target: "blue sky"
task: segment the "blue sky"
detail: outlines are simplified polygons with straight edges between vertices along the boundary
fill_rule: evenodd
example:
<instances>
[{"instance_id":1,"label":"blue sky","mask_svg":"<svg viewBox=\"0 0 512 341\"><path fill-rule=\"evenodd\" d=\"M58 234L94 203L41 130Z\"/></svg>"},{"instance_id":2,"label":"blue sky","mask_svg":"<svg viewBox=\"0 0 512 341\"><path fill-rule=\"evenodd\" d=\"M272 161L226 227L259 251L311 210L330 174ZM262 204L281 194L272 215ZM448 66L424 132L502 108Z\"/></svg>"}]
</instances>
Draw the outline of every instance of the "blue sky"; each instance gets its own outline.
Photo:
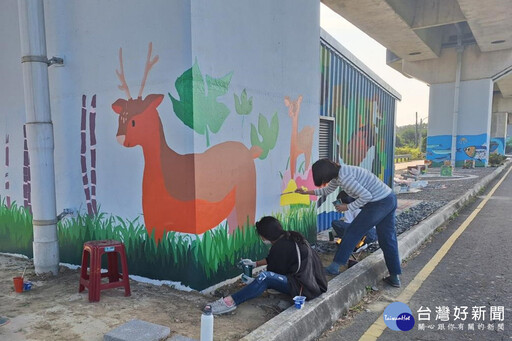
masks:
<instances>
[{"instance_id":1,"label":"blue sky","mask_svg":"<svg viewBox=\"0 0 512 341\"><path fill-rule=\"evenodd\" d=\"M414 79L406 77L392 68L386 65L386 49L381 45L349 22L321 3L320 14L321 27L325 30L366 65L372 69L375 73L401 94L403 100L397 104L397 125L400 126L415 123L415 112L418 112L418 120L421 118L426 119L428 114L429 87L424 83Z\"/></svg>"}]
</instances>

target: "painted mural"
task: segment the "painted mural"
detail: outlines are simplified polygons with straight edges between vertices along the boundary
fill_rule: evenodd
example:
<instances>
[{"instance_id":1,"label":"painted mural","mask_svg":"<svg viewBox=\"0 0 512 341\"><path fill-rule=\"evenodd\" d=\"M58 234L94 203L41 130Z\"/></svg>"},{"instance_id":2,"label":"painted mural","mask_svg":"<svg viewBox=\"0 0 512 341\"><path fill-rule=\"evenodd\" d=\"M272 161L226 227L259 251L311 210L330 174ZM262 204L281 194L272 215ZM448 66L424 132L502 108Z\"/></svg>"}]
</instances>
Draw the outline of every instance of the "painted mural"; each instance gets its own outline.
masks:
<instances>
[{"instance_id":1,"label":"painted mural","mask_svg":"<svg viewBox=\"0 0 512 341\"><path fill-rule=\"evenodd\" d=\"M92 215L98 213L98 209L96 195L96 186L97 182L96 167L96 136L95 132L96 124L96 95L93 95L90 103L89 111L87 106L87 96L83 94L82 101L80 138L80 162L82 174L82 180L87 210L87 214ZM87 161L87 150L89 150L89 164ZM89 118L89 125L87 125L87 118ZM90 167L89 171L87 167L88 163Z\"/></svg>"},{"instance_id":2,"label":"painted mural","mask_svg":"<svg viewBox=\"0 0 512 341\"><path fill-rule=\"evenodd\" d=\"M315 201L317 196L306 196L293 192L298 188L315 188L312 176L311 165L311 158L314 132L315 128L312 126L306 126L299 130L299 124L298 124L301 105L303 98L300 94L296 100L291 100L287 95L284 99L284 103L288 109L288 114L291 119L291 130L290 151L287 168L282 176L283 186L280 202L281 206L294 205L309 205L311 201ZM297 159L302 155L304 159L300 164L297 170Z\"/></svg>"},{"instance_id":3,"label":"painted mural","mask_svg":"<svg viewBox=\"0 0 512 341\"><path fill-rule=\"evenodd\" d=\"M490 146L489 153L492 154L496 154L505 155L505 146L506 146L504 137L495 137L490 139Z\"/></svg>"},{"instance_id":4,"label":"painted mural","mask_svg":"<svg viewBox=\"0 0 512 341\"><path fill-rule=\"evenodd\" d=\"M151 94L142 99L143 88L150 69L158 60L158 56L151 58L152 44L150 44L142 83L137 99L132 99L125 80L122 62L122 48L119 52L120 71L115 70L121 82L120 88L126 92L127 100L119 99L112 104L113 111L119 115L119 123L116 139L125 147L141 146L145 160L142 197L145 224L149 234L153 234L158 242L166 231L173 231L200 234L215 227L227 218L230 232L247 224L253 225L255 221L256 197L256 172L253 160L261 156L263 149L259 146L247 147L240 142L228 141L210 147L209 134L218 132L229 113L227 106L217 101L217 97L224 95L227 91L231 77L230 73L219 80L208 76L205 83L197 63L178 78L175 84L180 98L179 100L170 95L175 113L181 121L198 133L206 136L206 144L209 148L203 153L180 155L167 145L157 109L164 98L163 94ZM219 162L219 160L230 160L230 162Z\"/></svg>"},{"instance_id":5,"label":"painted mural","mask_svg":"<svg viewBox=\"0 0 512 341\"><path fill-rule=\"evenodd\" d=\"M55 143L56 212L59 216L68 207L73 213L58 222L60 262L80 265L83 242L91 240L114 239L125 242L130 274L170 281L178 287L202 289L241 274L235 263L241 258L262 258L269 251L255 233L252 224L263 215L274 215L284 226L299 231L310 241L316 240L316 206L313 197L286 195L286 188L305 186L312 188L310 165L317 157L319 84L318 65L318 4L306 1L260 2L228 1L225 7L206 1L193 2L161 1L150 6L136 0L125 0L122 5L117 2L103 2L100 12L96 2L50 2L45 4L47 51L57 51L66 61L62 68L49 68L50 103ZM22 74L19 64L19 28L16 21L18 8L7 3L1 5L0 16L5 24L5 34L0 36L6 59L0 68L3 79L0 95L4 104L0 112L0 159L4 167L4 180L0 188L0 251L32 256L32 208L38 210L34 183L37 179L30 141L24 135L25 117ZM66 26L66 13L96 13L92 16L73 16L73 30L64 35L54 34ZM303 24L292 31L281 30L283 26L292 27L298 20ZM286 13L290 14L271 21L275 13ZM264 22L264 30L253 30Z\"/></svg>"},{"instance_id":6,"label":"painted mural","mask_svg":"<svg viewBox=\"0 0 512 341\"><path fill-rule=\"evenodd\" d=\"M439 167L444 164L444 161L449 161L451 158L451 147L452 135L438 135L436 136L427 136L426 159L432 162L429 166L435 167Z\"/></svg>"},{"instance_id":7,"label":"painted mural","mask_svg":"<svg viewBox=\"0 0 512 341\"><path fill-rule=\"evenodd\" d=\"M512 153L512 136L508 136L506 139L505 148L505 153L508 154Z\"/></svg>"},{"instance_id":8,"label":"painted mural","mask_svg":"<svg viewBox=\"0 0 512 341\"><path fill-rule=\"evenodd\" d=\"M477 135L458 135L456 141L456 167L461 167L465 160L475 160L475 166L482 167L486 165L488 156L489 149L487 146L487 134L481 134ZM431 167L439 167L444 164L444 161L451 161L451 147L452 135L438 135L436 136L428 136L427 140L426 159L432 162ZM492 151L497 150L497 144L491 143Z\"/></svg>"},{"instance_id":9,"label":"painted mural","mask_svg":"<svg viewBox=\"0 0 512 341\"><path fill-rule=\"evenodd\" d=\"M395 98L385 91L354 65L340 54L326 42L322 40L321 49L321 100L320 115L335 118L335 149L337 157L337 162L363 167L371 171L387 184L392 186L393 165ZM334 211L332 203L337 193L332 193L329 197L320 199L317 206L319 230L329 229L332 220L340 218L341 214Z\"/></svg>"},{"instance_id":10,"label":"painted mural","mask_svg":"<svg viewBox=\"0 0 512 341\"><path fill-rule=\"evenodd\" d=\"M102 212L97 196L98 181L103 175L97 173L97 154L98 142L96 135L97 117L106 120L108 108L97 108L99 95L82 95L77 101L80 129L78 154L85 207L75 216L61 220L58 225L58 234L61 262L80 264L81 249L84 242L90 240L113 239L125 242L130 273L146 277L176 281L185 286L200 290L237 275L239 271L235 266L238 259L250 257L261 258L269 251L252 228L256 218L257 192L256 187L257 175L255 162L265 162L276 146L282 129L290 132L290 139L282 142L290 154L281 156L282 170L273 176L280 176L282 185L278 193L292 191L299 186L313 187L311 163L315 127L311 126L298 127L302 95L294 99L284 95L282 105L271 115L255 114L254 110L257 100L244 89L229 96L232 72L218 78L203 74L197 61L174 81L177 96L155 93L143 94L153 66L160 60L149 43L141 83L134 99L126 75L123 60L123 48L118 51L118 65L115 72L125 97L110 101L113 114L117 115L117 132L110 137L117 140L122 148L141 147L144 163L142 178L135 178L125 185L133 188L142 187L142 203L143 215L132 220ZM32 255L32 243L33 237L30 201L30 162L25 136L23 163L23 190L24 204L20 205L10 198L9 170L10 164L9 153L14 153L10 145L10 136L5 137L5 159L6 173L0 208L0 251ZM287 227L300 232L313 242L316 238L316 214L313 199L299 194L280 195L282 211L271 213ZM184 124L171 129L189 129L199 136L204 136L204 152L184 154L177 153L167 142L160 117L168 113L159 112L159 107L165 99L172 104L173 114ZM232 140L211 144L212 134L220 134L227 117L233 113L226 103L226 98L231 98L234 112L250 135L251 146ZM278 111L290 118L287 125L280 126ZM118 153L115 149L107 153ZM98 109L103 115L97 116Z\"/></svg>"}]
</instances>

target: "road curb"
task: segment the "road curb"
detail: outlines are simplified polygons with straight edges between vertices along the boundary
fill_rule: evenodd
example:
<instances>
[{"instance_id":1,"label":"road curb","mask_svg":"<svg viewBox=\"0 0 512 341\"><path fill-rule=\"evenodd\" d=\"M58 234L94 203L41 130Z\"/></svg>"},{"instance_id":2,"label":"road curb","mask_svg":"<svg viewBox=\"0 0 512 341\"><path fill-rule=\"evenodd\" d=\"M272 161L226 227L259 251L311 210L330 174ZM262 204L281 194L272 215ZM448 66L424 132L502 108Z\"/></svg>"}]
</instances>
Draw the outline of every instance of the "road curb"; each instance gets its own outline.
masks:
<instances>
[{"instance_id":1,"label":"road curb","mask_svg":"<svg viewBox=\"0 0 512 341\"><path fill-rule=\"evenodd\" d=\"M354 305L358 303L365 294L366 286L372 286L378 282L388 273L382 255L382 251L378 250L353 267L340 274L329 282L329 290L319 297L311 301L307 301L303 309L298 310L293 306L284 311L241 339L245 341L274 340L288 340L292 341L301 340L313 340L328 328ZM461 209L470 199L474 197L494 179L500 175L511 163L508 161L478 182L460 198L453 200L428 218L421 222L412 229L398 236L401 259L406 259L443 224L455 213Z\"/></svg>"}]
</instances>

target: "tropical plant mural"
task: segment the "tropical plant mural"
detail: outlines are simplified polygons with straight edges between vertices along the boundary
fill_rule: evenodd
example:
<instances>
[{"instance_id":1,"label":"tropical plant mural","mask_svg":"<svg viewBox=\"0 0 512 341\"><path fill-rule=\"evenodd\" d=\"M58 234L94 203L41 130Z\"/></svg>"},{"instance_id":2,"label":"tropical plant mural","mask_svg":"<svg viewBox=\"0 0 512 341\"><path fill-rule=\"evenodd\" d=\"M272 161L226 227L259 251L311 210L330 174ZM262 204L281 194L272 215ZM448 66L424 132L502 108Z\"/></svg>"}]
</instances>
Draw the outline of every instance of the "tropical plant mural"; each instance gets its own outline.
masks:
<instances>
[{"instance_id":1,"label":"tropical plant mural","mask_svg":"<svg viewBox=\"0 0 512 341\"><path fill-rule=\"evenodd\" d=\"M232 72L220 78L214 78L208 75L203 76L196 60L193 66L182 74L175 82L175 86L179 96L179 99L174 98L169 92L168 95L172 101L175 114L183 123L196 132L206 137L206 146L210 147L210 132L214 133L218 133L230 111L226 105L217 101L218 97L225 95L229 89L229 85L232 76Z\"/></svg>"},{"instance_id":2,"label":"tropical plant mural","mask_svg":"<svg viewBox=\"0 0 512 341\"><path fill-rule=\"evenodd\" d=\"M279 129L279 124L278 117L276 112L272 117L270 124L268 122L265 116L259 113L258 120L258 127L256 128L254 124L251 124L251 141L252 145L260 148L262 152L259 157L261 160L265 159L268 155L269 151L275 147L277 140Z\"/></svg>"},{"instance_id":3,"label":"tropical plant mural","mask_svg":"<svg viewBox=\"0 0 512 341\"><path fill-rule=\"evenodd\" d=\"M241 94L240 97L235 94L234 95L235 109L238 115L242 115L243 119L242 120L242 127L244 118L252 112L253 104L253 97L248 97L246 89L244 89Z\"/></svg>"}]
</instances>

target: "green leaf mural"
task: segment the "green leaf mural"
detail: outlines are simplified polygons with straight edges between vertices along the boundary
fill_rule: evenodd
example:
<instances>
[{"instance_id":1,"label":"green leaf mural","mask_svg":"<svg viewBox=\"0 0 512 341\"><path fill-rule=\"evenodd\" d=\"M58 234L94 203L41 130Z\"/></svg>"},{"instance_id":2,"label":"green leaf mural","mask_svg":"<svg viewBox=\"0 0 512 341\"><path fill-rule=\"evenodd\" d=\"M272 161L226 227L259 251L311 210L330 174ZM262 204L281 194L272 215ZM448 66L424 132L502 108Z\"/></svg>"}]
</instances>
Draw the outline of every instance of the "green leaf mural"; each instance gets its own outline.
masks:
<instances>
[{"instance_id":1,"label":"green leaf mural","mask_svg":"<svg viewBox=\"0 0 512 341\"><path fill-rule=\"evenodd\" d=\"M235 106L236 112L240 115L247 115L251 113L252 109L252 98L251 96L248 100L246 89L244 89L241 94L239 99L239 97L235 94L234 95Z\"/></svg>"},{"instance_id":2,"label":"green leaf mural","mask_svg":"<svg viewBox=\"0 0 512 341\"><path fill-rule=\"evenodd\" d=\"M253 146L257 146L261 147L263 151L259 158L263 160L266 158L270 150L274 148L277 140L279 128L279 124L277 115L277 111L273 116L269 126L267 119L261 114L259 114L258 125L258 131L252 123L251 125L251 142ZM259 135L263 136L261 141Z\"/></svg>"},{"instance_id":3,"label":"green leaf mural","mask_svg":"<svg viewBox=\"0 0 512 341\"><path fill-rule=\"evenodd\" d=\"M196 60L193 66L182 74L175 82L175 86L179 96L179 99L174 98L169 92L168 94L172 102L174 111L177 116L184 124L193 129L198 133L206 136L206 142L208 148L210 145L209 132L216 133L218 132L230 112L229 108L224 104L217 101L217 98L227 93L232 76L232 72L221 78L214 78L206 75L206 81L203 76Z\"/></svg>"}]
</instances>

